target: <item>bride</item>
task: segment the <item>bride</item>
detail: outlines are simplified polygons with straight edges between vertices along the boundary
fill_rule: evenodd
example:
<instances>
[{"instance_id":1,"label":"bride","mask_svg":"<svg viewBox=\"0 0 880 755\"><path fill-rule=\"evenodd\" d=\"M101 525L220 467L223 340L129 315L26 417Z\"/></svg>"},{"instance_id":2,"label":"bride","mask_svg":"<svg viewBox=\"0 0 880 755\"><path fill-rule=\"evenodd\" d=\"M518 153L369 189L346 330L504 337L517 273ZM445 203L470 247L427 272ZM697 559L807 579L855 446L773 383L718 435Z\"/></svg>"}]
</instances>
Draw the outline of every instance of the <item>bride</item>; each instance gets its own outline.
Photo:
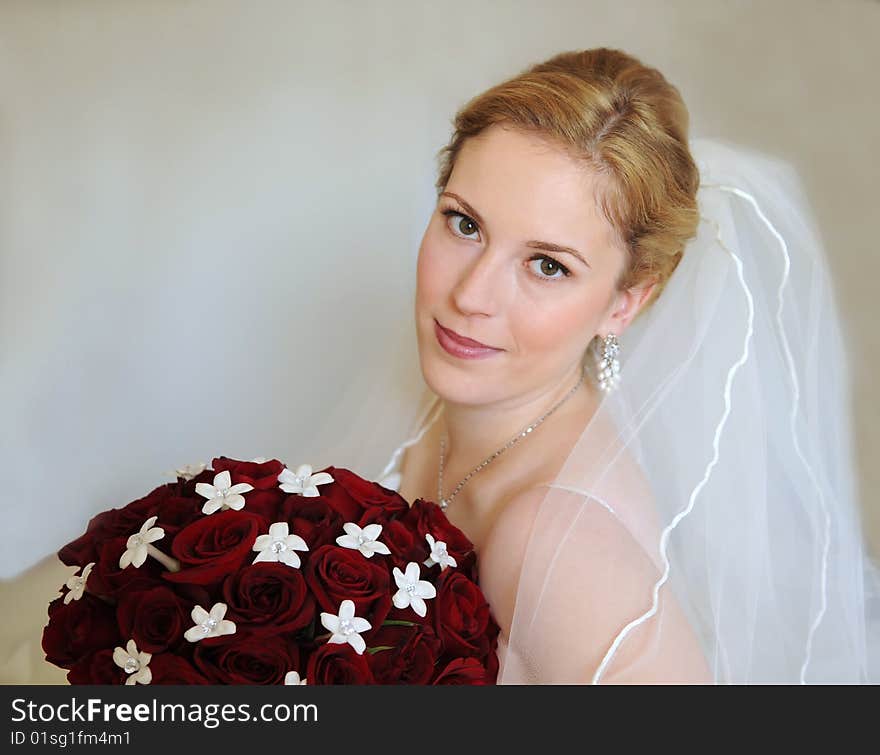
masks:
<instances>
[{"instance_id":1,"label":"bride","mask_svg":"<svg viewBox=\"0 0 880 755\"><path fill-rule=\"evenodd\" d=\"M860 683L880 680L880 577L863 544L851 437L847 356L824 251L795 170L782 161L728 143L688 137L688 114L679 92L656 70L618 50L601 48L558 55L476 96L456 113L451 141L441 152L437 202L419 247L412 329L387 333L387 345L363 365L322 421L315 448L334 449L309 460L348 467L413 499L435 500L475 545L481 585L500 626L498 683ZM39 632L33 631L3 665L7 672L39 654Z\"/></svg>"},{"instance_id":2,"label":"bride","mask_svg":"<svg viewBox=\"0 0 880 755\"><path fill-rule=\"evenodd\" d=\"M452 140L441 152L438 200L419 248L414 313L419 370L427 387L411 435L394 453L380 478L408 499L434 499L476 546L481 585L501 626L499 683L863 682L875 678L877 570L864 551L854 488L845 355L826 264L794 171L781 161L720 142L688 138L688 114L678 91L660 73L621 51L604 48L560 54L473 98L456 115ZM404 410L378 403L386 420Z\"/></svg>"}]
</instances>

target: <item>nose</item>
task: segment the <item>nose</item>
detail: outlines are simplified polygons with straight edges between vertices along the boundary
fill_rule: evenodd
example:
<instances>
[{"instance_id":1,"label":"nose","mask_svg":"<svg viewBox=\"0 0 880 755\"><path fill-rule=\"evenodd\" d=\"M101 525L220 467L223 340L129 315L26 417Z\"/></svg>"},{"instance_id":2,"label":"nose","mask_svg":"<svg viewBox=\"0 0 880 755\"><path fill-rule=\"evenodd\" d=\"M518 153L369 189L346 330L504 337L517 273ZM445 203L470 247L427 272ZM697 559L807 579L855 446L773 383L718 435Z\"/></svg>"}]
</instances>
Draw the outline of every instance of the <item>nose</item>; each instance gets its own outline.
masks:
<instances>
[{"instance_id":1,"label":"nose","mask_svg":"<svg viewBox=\"0 0 880 755\"><path fill-rule=\"evenodd\" d=\"M457 308L464 314L481 314L485 316L491 316L498 313L504 293L503 279L504 275L501 256L486 247L462 272L460 279L452 292L452 298Z\"/></svg>"}]
</instances>

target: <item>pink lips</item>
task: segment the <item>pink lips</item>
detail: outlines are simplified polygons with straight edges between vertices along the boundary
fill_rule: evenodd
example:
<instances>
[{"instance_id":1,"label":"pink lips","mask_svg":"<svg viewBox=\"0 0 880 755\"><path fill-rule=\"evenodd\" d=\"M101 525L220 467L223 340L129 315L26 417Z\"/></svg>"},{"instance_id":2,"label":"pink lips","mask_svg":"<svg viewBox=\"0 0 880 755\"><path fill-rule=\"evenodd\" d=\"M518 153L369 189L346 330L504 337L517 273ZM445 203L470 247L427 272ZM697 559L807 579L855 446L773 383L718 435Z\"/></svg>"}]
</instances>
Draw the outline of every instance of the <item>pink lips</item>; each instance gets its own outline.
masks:
<instances>
[{"instance_id":1,"label":"pink lips","mask_svg":"<svg viewBox=\"0 0 880 755\"><path fill-rule=\"evenodd\" d=\"M435 334L439 343L448 353L461 358L481 358L500 353L504 349L497 349L459 335L453 331L443 328L435 319Z\"/></svg>"}]
</instances>

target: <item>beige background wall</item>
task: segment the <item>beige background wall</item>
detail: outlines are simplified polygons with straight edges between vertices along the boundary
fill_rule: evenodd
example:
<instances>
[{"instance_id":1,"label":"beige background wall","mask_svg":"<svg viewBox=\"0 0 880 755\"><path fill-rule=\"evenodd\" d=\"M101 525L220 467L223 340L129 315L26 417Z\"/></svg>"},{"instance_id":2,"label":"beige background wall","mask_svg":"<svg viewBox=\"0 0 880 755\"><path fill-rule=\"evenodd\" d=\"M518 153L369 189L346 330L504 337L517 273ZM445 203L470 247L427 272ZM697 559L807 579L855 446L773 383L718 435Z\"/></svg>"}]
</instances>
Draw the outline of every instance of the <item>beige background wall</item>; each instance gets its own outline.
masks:
<instances>
[{"instance_id":1,"label":"beige background wall","mask_svg":"<svg viewBox=\"0 0 880 755\"><path fill-rule=\"evenodd\" d=\"M157 484L158 472L204 456L205 447L290 458L306 439L281 418L316 419L298 397L338 394L346 371L367 345L347 343L348 320L331 318L362 285L388 291L388 324L408 312L401 296L412 279L418 242L432 204L434 155L445 140L454 109L477 91L557 51L603 45L623 48L663 71L681 90L691 111L693 136L720 136L784 156L797 166L818 214L847 329L855 383L856 433L864 514L875 553L880 551L878 395L873 377L880 365L877 296L880 260L873 231L878 205L880 4L867 0L626 0L515 2L234 2L230 0L1 0L0 16L0 456L3 460L0 511L6 534L0 554L0 599L6 617L0 637L0 681L61 678L55 669L35 666L46 603L68 572L47 556L81 531L88 516ZM299 369L295 336L284 325L302 321L304 312L327 323L326 342L347 344L345 354L331 353L321 375ZM246 406L230 401L219 418L216 405L253 387L253 376L237 365L231 344L240 359L263 361L262 398ZM49 536L39 526L46 518L54 522Z\"/></svg>"}]
</instances>

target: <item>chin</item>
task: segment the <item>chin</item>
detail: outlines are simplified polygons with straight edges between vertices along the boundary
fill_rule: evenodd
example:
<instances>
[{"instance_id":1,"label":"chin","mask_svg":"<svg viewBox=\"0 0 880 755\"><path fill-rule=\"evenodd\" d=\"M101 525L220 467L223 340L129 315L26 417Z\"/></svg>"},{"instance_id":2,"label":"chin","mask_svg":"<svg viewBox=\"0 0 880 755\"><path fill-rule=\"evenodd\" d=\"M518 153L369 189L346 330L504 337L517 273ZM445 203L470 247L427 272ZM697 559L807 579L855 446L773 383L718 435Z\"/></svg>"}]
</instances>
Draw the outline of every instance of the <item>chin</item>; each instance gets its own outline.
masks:
<instances>
[{"instance_id":1,"label":"chin","mask_svg":"<svg viewBox=\"0 0 880 755\"><path fill-rule=\"evenodd\" d=\"M496 379L492 376L497 374L493 370L475 369L471 365L476 366L477 360L472 363L465 361L459 366L448 360L434 338L434 342L420 348L420 366L423 378L428 387L440 398L449 403L469 405L479 405L488 403L498 398L496 394L501 376Z\"/></svg>"}]
</instances>

